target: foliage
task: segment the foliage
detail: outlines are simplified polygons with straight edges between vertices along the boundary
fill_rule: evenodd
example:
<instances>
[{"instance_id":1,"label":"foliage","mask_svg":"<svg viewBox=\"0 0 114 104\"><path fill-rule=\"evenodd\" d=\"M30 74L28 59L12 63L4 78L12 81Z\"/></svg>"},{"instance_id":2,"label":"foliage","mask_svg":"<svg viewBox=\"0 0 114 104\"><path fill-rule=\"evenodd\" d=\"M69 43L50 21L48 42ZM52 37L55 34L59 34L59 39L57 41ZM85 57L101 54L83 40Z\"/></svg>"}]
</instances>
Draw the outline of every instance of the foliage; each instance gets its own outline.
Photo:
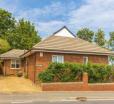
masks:
<instances>
[{"instance_id":1,"label":"foliage","mask_svg":"<svg viewBox=\"0 0 114 104\"><path fill-rule=\"evenodd\" d=\"M105 35L103 30L99 29L98 30L97 32L96 32L94 41L100 46L103 47L105 44L105 36L104 38Z\"/></svg>"},{"instance_id":2,"label":"foliage","mask_svg":"<svg viewBox=\"0 0 114 104\"><path fill-rule=\"evenodd\" d=\"M9 50L10 48L10 46L8 42L6 42L8 41L0 38L0 54L1 54Z\"/></svg>"},{"instance_id":3,"label":"foliage","mask_svg":"<svg viewBox=\"0 0 114 104\"><path fill-rule=\"evenodd\" d=\"M34 24L33 24L29 21L27 21L23 19L21 19L17 22L10 12L7 11L3 9L0 9L0 38L7 40L11 47L11 48L26 49L30 49L30 48L41 40L40 35L39 37L38 33L35 28Z\"/></svg>"},{"instance_id":4,"label":"foliage","mask_svg":"<svg viewBox=\"0 0 114 104\"><path fill-rule=\"evenodd\" d=\"M108 35L110 35L109 39L107 43L108 43L107 46L107 48L111 50L112 51L114 51L114 32L110 32L110 34ZM109 59L112 65L114 65L114 56L110 56Z\"/></svg>"},{"instance_id":5,"label":"foliage","mask_svg":"<svg viewBox=\"0 0 114 104\"><path fill-rule=\"evenodd\" d=\"M112 67L112 66L107 65L91 64L86 64L88 65L82 64L67 63L61 64L63 63L53 63L51 64L50 64L48 68L39 74L38 73L38 78L43 82L68 82L77 81L81 81L83 72L87 72L89 77L89 82L93 83L94 82L111 82L114 76L114 71Z\"/></svg>"},{"instance_id":6,"label":"foliage","mask_svg":"<svg viewBox=\"0 0 114 104\"><path fill-rule=\"evenodd\" d=\"M48 69L38 75L39 79L43 82L52 82L54 78L54 76L52 72Z\"/></svg>"},{"instance_id":7,"label":"foliage","mask_svg":"<svg viewBox=\"0 0 114 104\"><path fill-rule=\"evenodd\" d=\"M5 38L3 39L7 39L7 36L11 34L8 33L10 32L14 29L15 25L15 20L11 13L8 12L8 11L1 9L0 10L0 37Z\"/></svg>"},{"instance_id":8,"label":"foliage","mask_svg":"<svg viewBox=\"0 0 114 104\"><path fill-rule=\"evenodd\" d=\"M114 50L114 32L110 32L110 36L109 40L108 44L109 42L109 47L113 52Z\"/></svg>"},{"instance_id":9,"label":"foliage","mask_svg":"<svg viewBox=\"0 0 114 104\"><path fill-rule=\"evenodd\" d=\"M11 44L12 48L27 49L33 48L32 47L32 46L39 42L41 39L39 35L37 35L37 31L35 30L35 26L34 25L29 22L31 21L26 21L23 19L19 20L19 21L16 25L16 27L14 31L8 38L8 42Z\"/></svg>"},{"instance_id":10,"label":"foliage","mask_svg":"<svg viewBox=\"0 0 114 104\"><path fill-rule=\"evenodd\" d=\"M76 35L80 38L90 42L94 41L93 40L94 32L88 28L83 28L79 30Z\"/></svg>"}]
</instances>

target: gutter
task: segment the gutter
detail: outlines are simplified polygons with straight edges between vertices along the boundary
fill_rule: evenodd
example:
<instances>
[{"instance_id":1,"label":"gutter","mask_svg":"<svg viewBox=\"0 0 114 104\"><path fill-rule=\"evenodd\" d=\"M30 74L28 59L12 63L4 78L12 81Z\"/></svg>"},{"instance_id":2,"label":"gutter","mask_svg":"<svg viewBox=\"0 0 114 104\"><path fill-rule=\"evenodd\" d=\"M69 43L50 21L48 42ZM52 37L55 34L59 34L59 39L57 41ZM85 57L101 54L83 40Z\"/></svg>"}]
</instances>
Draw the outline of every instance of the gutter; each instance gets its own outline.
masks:
<instances>
[{"instance_id":1,"label":"gutter","mask_svg":"<svg viewBox=\"0 0 114 104\"><path fill-rule=\"evenodd\" d=\"M74 54L79 54L92 55L103 55L110 56L114 56L114 53L107 53L93 52L89 52L75 51L71 51L63 50L59 50L45 49L36 49L34 48L28 51L19 57L25 57L29 56L29 55L34 53L37 52L47 52L60 53Z\"/></svg>"}]
</instances>

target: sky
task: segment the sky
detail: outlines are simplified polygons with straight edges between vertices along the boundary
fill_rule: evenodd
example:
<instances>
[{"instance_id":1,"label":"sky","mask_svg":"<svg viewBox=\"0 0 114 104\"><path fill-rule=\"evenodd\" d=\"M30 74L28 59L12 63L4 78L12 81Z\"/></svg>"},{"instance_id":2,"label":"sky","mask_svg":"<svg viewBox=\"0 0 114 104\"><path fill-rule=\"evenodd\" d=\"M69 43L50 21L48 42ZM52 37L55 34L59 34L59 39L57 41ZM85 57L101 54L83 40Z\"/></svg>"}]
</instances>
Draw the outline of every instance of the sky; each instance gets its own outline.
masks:
<instances>
[{"instance_id":1,"label":"sky","mask_svg":"<svg viewBox=\"0 0 114 104\"><path fill-rule=\"evenodd\" d=\"M87 27L93 30L93 31L97 31L98 28L100 28L104 30L107 38L109 32L114 31L114 0L0 0L0 8L6 9L7 10L12 13L14 17L18 20L22 18L26 18L24 19L29 20L35 25L37 30L42 38L46 37L52 34L59 29L64 26L66 26L75 34L78 30L82 28Z\"/></svg>"}]
</instances>

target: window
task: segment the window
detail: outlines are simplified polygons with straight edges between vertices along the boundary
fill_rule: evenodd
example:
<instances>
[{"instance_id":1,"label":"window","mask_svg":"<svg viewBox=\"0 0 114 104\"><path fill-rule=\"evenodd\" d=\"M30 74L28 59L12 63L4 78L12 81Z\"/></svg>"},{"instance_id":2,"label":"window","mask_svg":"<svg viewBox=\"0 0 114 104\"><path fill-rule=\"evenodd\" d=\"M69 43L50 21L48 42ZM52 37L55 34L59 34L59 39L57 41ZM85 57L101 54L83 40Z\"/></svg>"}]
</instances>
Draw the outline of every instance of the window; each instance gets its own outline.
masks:
<instances>
[{"instance_id":1,"label":"window","mask_svg":"<svg viewBox=\"0 0 114 104\"><path fill-rule=\"evenodd\" d=\"M86 64L88 63L88 58L89 57L85 56L83 58L83 63Z\"/></svg>"},{"instance_id":2,"label":"window","mask_svg":"<svg viewBox=\"0 0 114 104\"><path fill-rule=\"evenodd\" d=\"M20 67L21 61L18 59L14 59L12 60L11 61L11 69L19 69Z\"/></svg>"},{"instance_id":3,"label":"window","mask_svg":"<svg viewBox=\"0 0 114 104\"><path fill-rule=\"evenodd\" d=\"M60 55L53 55L52 58L52 62L63 63L64 63L64 56Z\"/></svg>"}]
</instances>

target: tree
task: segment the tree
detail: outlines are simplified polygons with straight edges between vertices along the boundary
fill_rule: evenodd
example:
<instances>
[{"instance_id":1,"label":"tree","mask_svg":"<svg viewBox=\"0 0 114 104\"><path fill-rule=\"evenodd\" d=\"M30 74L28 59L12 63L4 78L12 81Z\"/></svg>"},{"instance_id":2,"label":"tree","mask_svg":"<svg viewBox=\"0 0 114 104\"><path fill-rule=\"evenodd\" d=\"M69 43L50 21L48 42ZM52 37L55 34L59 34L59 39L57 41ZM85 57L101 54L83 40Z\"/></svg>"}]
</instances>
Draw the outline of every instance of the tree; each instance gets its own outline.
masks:
<instances>
[{"instance_id":1,"label":"tree","mask_svg":"<svg viewBox=\"0 0 114 104\"><path fill-rule=\"evenodd\" d=\"M90 42L92 42L94 34L94 32L87 28L83 28L81 29L77 32L77 36L80 38Z\"/></svg>"},{"instance_id":2,"label":"tree","mask_svg":"<svg viewBox=\"0 0 114 104\"><path fill-rule=\"evenodd\" d=\"M8 42L6 42L8 41L0 38L0 54L1 54L9 50L10 48L10 46Z\"/></svg>"},{"instance_id":3,"label":"tree","mask_svg":"<svg viewBox=\"0 0 114 104\"><path fill-rule=\"evenodd\" d=\"M110 32L109 34L110 36L108 44L109 42L109 45L108 45L111 50L114 51L114 32Z\"/></svg>"},{"instance_id":4,"label":"tree","mask_svg":"<svg viewBox=\"0 0 114 104\"><path fill-rule=\"evenodd\" d=\"M12 48L27 49L33 48L31 47L34 45L41 40L40 36L38 35L36 29L35 31L35 26L31 23L29 22L31 21L26 21L23 19L19 20L19 21L16 25L16 27L13 33L8 37L8 41L10 44Z\"/></svg>"},{"instance_id":5,"label":"tree","mask_svg":"<svg viewBox=\"0 0 114 104\"><path fill-rule=\"evenodd\" d=\"M96 43L97 44L102 47L105 45L105 34L103 30L99 29L98 30L97 32L96 32L94 40Z\"/></svg>"},{"instance_id":6,"label":"tree","mask_svg":"<svg viewBox=\"0 0 114 104\"><path fill-rule=\"evenodd\" d=\"M108 42L108 48L113 51L114 51L114 32L110 32L109 35L110 36ZM110 56L109 59L112 65L114 65L114 57L112 56Z\"/></svg>"},{"instance_id":7,"label":"tree","mask_svg":"<svg viewBox=\"0 0 114 104\"><path fill-rule=\"evenodd\" d=\"M12 31L14 29L15 25L15 20L12 16L12 14L5 10L1 9L0 10L0 37L5 38L3 39L7 39L7 35L10 35L8 33Z\"/></svg>"}]
</instances>

